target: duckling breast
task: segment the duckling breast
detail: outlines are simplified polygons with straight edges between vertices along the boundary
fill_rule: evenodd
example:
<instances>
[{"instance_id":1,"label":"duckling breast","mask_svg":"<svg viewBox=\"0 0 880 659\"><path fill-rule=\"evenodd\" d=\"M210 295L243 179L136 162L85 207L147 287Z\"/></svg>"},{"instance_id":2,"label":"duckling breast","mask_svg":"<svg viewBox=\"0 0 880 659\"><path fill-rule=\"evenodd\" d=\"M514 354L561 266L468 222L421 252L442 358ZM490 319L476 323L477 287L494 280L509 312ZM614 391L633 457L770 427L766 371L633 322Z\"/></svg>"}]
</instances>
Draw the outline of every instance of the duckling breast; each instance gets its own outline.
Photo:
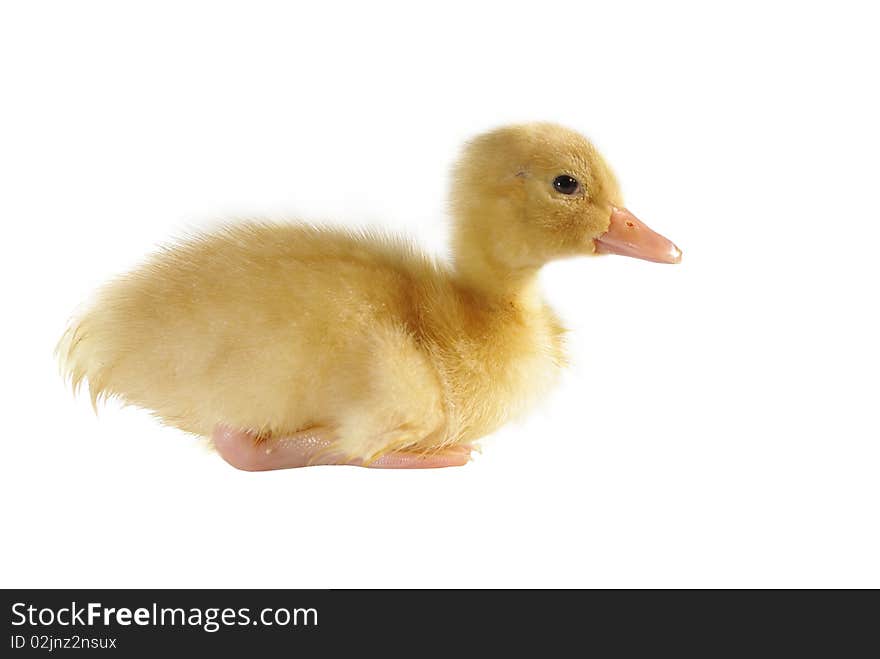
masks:
<instances>
[{"instance_id":1,"label":"duckling breast","mask_svg":"<svg viewBox=\"0 0 880 659\"><path fill-rule=\"evenodd\" d=\"M450 431L460 442L470 442L494 431L506 423L524 414L554 386L567 362L564 347L564 329L553 312L546 305L526 311L515 307L478 311L462 306L454 327L434 338L433 351L439 376L447 401L447 417Z\"/></svg>"}]
</instances>

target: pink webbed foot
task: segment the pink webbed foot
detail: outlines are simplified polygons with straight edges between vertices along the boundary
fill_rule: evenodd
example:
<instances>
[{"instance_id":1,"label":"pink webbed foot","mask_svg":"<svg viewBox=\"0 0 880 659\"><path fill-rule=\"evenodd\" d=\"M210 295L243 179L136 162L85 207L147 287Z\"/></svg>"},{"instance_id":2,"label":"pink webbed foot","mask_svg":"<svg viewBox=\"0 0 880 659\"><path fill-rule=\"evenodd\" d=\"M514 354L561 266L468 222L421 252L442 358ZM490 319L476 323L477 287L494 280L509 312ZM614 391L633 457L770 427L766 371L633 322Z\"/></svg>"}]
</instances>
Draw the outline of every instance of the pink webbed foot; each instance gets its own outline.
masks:
<instances>
[{"instance_id":1,"label":"pink webbed foot","mask_svg":"<svg viewBox=\"0 0 880 659\"><path fill-rule=\"evenodd\" d=\"M360 460L347 460L332 452L333 437L328 431L320 429L306 430L288 436L260 441L251 433L234 430L225 426L216 426L212 435L214 446L222 458L232 466L245 471L262 471L322 465L346 465L385 469L417 469L462 466L469 461L472 448L466 445L461 445L426 454L402 451L386 454L366 465Z\"/></svg>"}]
</instances>

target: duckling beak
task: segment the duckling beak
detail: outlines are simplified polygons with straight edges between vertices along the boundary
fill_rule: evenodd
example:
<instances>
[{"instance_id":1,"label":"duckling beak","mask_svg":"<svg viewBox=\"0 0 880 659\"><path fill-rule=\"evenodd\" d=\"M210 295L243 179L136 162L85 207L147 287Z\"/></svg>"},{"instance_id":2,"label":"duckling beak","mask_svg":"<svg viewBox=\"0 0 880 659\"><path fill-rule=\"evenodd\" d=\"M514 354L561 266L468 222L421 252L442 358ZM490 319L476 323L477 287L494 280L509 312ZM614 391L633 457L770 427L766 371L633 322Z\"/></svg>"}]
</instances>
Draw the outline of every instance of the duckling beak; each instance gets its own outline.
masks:
<instances>
[{"instance_id":1,"label":"duckling beak","mask_svg":"<svg viewBox=\"0 0 880 659\"><path fill-rule=\"evenodd\" d=\"M674 264L681 262L682 252L676 245L666 238L652 230L629 211L621 208L612 207L611 220L608 230L595 240L596 252L622 255L660 263Z\"/></svg>"}]
</instances>

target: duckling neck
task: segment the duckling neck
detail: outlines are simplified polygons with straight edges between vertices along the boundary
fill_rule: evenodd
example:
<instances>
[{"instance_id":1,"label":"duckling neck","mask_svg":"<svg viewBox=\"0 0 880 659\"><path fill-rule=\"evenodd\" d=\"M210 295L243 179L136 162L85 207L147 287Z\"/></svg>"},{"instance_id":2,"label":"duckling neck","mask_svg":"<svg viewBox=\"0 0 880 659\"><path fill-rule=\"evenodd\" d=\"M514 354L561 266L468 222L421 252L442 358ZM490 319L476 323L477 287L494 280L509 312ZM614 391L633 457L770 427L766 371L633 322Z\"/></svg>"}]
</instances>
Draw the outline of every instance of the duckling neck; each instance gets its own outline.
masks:
<instances>
[{"instance_id":1,"label":"duckling neck","mask_svg":"<svg viewBox=\"0 0 880 659\"><path fill-rule=\"evenodd\" d=\"M497 261L486 251L472 248L463 251L457 249L454 261L454 277L460 285L484 298L490 303L513 303L526 308L540 306L542 302L537 281L539 266L531 266L515 268Z\"/></svg>"}]
</instances>

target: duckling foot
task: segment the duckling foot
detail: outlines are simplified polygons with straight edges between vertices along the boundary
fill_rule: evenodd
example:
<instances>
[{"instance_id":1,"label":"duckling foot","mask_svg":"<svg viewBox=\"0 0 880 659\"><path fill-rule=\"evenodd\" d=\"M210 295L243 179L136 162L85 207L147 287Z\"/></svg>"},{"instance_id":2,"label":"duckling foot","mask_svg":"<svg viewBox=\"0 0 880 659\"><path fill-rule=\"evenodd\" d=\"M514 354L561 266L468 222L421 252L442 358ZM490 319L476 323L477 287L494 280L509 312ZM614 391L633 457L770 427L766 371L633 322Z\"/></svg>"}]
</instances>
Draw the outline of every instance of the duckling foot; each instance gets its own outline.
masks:
<instances>
[{"instance_id":1,"label":"duckling foot","mask_svg":"<svg viewBox=\"0 0 880 659\"><path fill-rule=\"evenodd\" d=\"M306 430L287 436L259 441L255 434L234 430L225 426L217 426L212 435L214 446L222 458L232 466L245 471L263 471L321 465L346 465L385 469L414 469L462 466L469 461L472 448L466 445L449 447L433 453L420 453L403 451L388 453L365 465L361 459L347 460L332 452L335 439L329 430L318 428Z\"/></svg>"},{"instance_id":2,"label":"duckling foot","mask_svg":"<svg viewBox=\"0 0 880 659\"><path fill-rule=\"evenodd\" d=\"M433 453L419 453L403 451L394 452L383 455L366 466L371 468L390 469L409 469L436 468L456 466L463 466L470 460L470 456L473 449L468 445L459 445L449 447Z\"/></svg>"}]
</instances>

